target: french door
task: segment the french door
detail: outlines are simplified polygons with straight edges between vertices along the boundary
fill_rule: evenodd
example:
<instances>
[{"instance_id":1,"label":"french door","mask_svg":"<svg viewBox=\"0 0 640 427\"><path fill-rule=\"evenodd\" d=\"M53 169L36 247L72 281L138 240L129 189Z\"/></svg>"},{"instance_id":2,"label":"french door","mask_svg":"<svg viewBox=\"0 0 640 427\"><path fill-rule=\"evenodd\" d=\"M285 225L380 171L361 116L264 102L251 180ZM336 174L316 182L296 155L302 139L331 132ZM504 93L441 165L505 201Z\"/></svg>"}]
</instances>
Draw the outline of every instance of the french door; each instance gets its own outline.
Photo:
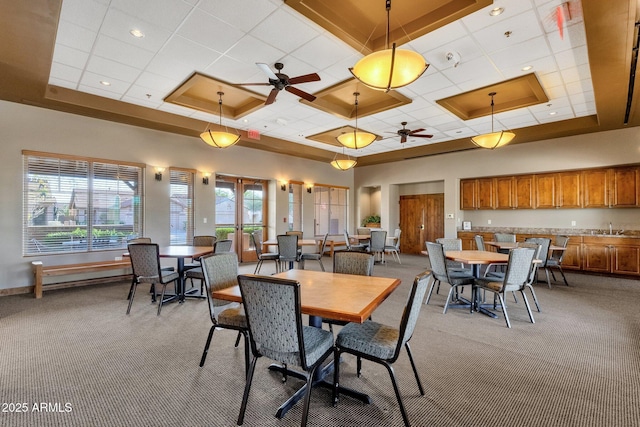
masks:
<instances>
[{"instance_id":1,"label":"french door","mask_svg":"<svg viewBox=\"0 0 640 427\"><path fill-rule=\"evenodd\" d=\"M444 194L425 194L421 195L409 195L400 197L400 227L402 231L401 238L401 252L406 253L418 254L426 249L425 246L426 241L434 242L437 238L444 237Z\"/></svg>"},{"instance_id":2,"label":"french door","mask_svg":"<svg viewBox=\"0 0 640 427\"><path fill-rule=\"evenodd\" d=\"M224 176L216 176L216 196L215 200L216 222L216 236L218 240L225 239L233 239L233 249L238 255L240 262L249 262L257 260L255 249L251 242L250 235L253 231L262 230L264 237L267 223L266 211L267 191L267 182L265 181L248 178Z\"/></svg>"}]
</instances>

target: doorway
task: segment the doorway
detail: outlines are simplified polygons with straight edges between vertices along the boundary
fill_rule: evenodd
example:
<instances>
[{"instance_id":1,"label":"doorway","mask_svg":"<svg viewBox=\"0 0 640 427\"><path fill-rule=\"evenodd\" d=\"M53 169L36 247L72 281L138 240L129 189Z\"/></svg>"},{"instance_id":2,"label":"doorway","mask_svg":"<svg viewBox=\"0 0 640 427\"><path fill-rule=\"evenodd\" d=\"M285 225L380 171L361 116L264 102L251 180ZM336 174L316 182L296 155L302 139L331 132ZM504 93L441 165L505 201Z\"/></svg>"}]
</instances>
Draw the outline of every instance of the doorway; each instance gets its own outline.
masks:
<instances>
[{"instance_id":1,"label":"doorway","mask_svg":"<svg viewBox=\"0 0 640 427\"><path fill-rule=\"evenodd\" d=\"M249 236L254 231L259 230L263 231L263 236L266 236L267 213L267 181L241 177L216 176L215 218L216 236L218 240L225 239L233 240L233 251L237 253L240 262L248 262L257 261L255 249Z\"/></svg>"},{"instance_id":2,"label":"doorway","mask_svg":"<svg viewBox=\"0 0 640 427\"><path fill-rule=\"evenodd\" d=\"M410 195L400 196L400 227L402 231L401 238L401 252L413 254L418 254L425 249L425 241L431 241L444 236L444 193L430 194Z\"/></svg>"}]
</instances>

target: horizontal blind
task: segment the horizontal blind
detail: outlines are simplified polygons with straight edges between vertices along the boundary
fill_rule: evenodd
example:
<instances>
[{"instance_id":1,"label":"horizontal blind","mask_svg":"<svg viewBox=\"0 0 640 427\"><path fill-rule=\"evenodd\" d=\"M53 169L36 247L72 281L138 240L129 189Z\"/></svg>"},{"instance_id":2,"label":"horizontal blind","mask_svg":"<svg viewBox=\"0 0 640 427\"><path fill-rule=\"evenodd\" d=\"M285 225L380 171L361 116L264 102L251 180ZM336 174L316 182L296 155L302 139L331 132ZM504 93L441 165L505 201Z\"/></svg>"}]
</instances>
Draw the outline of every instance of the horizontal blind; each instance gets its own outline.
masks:
<instances>
[{"instance_id":1,"label":"horizontal blind","mask_svg":"<svg viewBox=\"0 0 640 427\"><path fill-rule=\"evenodd\" d=\"M192 244L194 231L194 219L193 198L195 171L175 168L170 168L170 241L171 245L188 245Z\"/></svg>"},{"instance_id":2,"label":"horizontal blind","mask_svg":"<svg viewBox=\"0 0 640 427\"><path fill-rule=\"evenodd\" d=\"M138 166L120 165L106 161L101 162L65 156L24 154L23 209L23 255L63 253L125 248L127 238L142 234L142 168Z\"/></svg>"}]
</instances>

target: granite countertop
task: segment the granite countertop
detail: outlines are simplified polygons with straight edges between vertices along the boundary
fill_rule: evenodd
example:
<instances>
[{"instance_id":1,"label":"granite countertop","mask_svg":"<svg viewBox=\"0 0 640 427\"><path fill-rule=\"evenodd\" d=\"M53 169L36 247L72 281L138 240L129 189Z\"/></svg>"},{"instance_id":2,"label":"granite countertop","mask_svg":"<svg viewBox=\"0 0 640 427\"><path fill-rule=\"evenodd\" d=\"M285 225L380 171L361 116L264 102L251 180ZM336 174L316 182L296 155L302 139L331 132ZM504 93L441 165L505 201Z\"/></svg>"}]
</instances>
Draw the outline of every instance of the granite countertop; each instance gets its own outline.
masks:
<instances>
[{"instance_id":1,"label":"granite countertop","mask_svg":"<svg viewBox=\"0 0 640 427\"><path fill-rule=\"evenodd\" d=\"M560 228L527 228L505 227L475 227L471 230L463 230L459 228L458 231L474 233L496 233L529 234L565 235L572 236L592 236L615 237L640 237L640 230L613 230L613 234L609 234L609 230L599 229L582 229L572 228L568 229Z\"/></svg>"}]
</instances>

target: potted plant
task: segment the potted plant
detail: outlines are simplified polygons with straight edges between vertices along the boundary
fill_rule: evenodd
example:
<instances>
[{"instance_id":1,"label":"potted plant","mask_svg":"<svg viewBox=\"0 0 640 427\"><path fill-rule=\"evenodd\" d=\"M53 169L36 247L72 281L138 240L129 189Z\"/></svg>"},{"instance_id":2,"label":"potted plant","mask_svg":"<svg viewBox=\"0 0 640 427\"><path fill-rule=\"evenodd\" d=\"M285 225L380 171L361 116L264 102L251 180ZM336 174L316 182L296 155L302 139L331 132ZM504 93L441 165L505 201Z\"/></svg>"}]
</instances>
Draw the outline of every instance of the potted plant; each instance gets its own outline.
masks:
<instances>
[{"instance_id":1,"label":"potted plant","mask_svg":"<svg viewBox=\"0 0 640 427\"><path fill-rule=\"evenodd\" d=\"M362 220L362 226L370 228L380 228L381 224L380 223L381 219L379 215L369 215Z\"/></svg>"}]
</instances>

